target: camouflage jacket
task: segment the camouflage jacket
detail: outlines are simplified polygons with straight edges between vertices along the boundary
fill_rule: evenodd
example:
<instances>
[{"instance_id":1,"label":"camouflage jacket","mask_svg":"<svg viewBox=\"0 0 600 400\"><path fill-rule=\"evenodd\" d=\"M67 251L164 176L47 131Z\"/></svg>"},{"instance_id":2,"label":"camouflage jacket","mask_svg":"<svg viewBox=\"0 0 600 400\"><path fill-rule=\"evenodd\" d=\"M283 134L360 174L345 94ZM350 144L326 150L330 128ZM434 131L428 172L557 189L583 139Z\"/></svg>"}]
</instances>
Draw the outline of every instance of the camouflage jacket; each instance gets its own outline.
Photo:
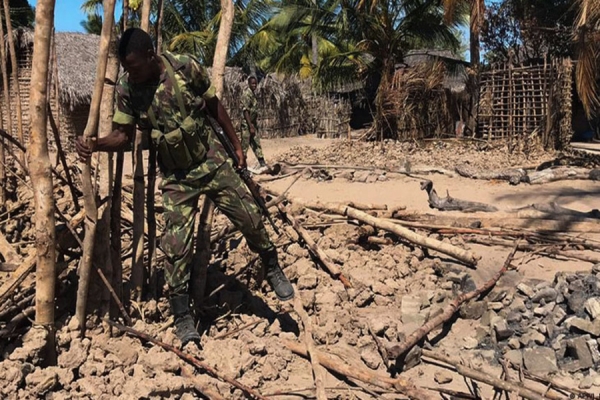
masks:
<instances>
[{"instance_id":1,"label":"camouflage jacket","mask_svg":"<svg viewBox=\"0 0 600 400\"><path fill-rule=\"evenodd\" d=\"M244 90L241 98L242 110L243 114L246 110L250 115L250 119L255 128L257 128L258 112L258 101L253 91L249 87ZM242 127L249 128L247 123L244 115L242 115Z\"/></svg>"},{"instance_id":2,"label":"camouflage jacket","mask_svg":"<svg viewBox=\"0 0 600 400\"><path fill-rule=\"evenodd\" d=\"M124 73L120 78L115 89L115 110L113 122L124 125L130 125L137 124L140 130L146 133L153 128L148 116L148 110L151 106L160 130L164 133L177 128L183 120L175 95L173 83L165 70L161 75L158 84L134 84L128 81L128 73ZM165 51L164 55L173 67L188 113L197 120L201 128L201 139L207 151L207 157L203 160L198 160L199 164L186 173L185 179L191 181L196 180L214 171L227 160L226 152L208 123L205 119L204 112L200 110L204 100L211 99L216 95L214 86L212 86L206 69L197 62L193 57L186 55L177 55ZM167 180L177 180L171 172L161 168Z\"/></svg>"}]
</instances>

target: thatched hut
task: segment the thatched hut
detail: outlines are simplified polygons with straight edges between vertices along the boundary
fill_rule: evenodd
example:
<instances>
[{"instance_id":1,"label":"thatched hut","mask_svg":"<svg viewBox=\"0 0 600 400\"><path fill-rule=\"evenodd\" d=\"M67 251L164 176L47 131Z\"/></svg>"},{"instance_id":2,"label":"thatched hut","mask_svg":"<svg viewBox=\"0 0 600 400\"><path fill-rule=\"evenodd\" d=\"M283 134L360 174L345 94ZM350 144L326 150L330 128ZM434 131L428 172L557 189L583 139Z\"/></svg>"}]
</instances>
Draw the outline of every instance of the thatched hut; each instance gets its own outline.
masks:
<instances>
[{"instance_id":1,"label":"thatched hut","mask_svg":"<svg viewBox=\"0 0 600 400\"><path fill-rule=\"evenodd\" d=\"M100 37L96 35L77 33L56 32L54 36L49 80L50 84L49 100L53 118L60 133L62 145L67 149L71 149L74 137L81 134L85 127L87 120L96 71L96 63ZM29 97L32 66L33 30L19 29L14 32L18 64L18 74L22 107L22 116L25 139L29 136L30 122ZM11 101L12 105L11 109L14 121L16 121L15 101ZM8 117L5 103L3 105L3 119ZM17 137L17 126L13 123L13 137ZM13 86L10 90L11 98L16 95ZM49 123L49 137L54 136L50 133L52 128ZM55 140L51 139L52 145Z\"/></svg>"},{"instance_id":2,"label":"thatched hut","mask_svg":"<svg viewBox=\"0 0 600 400\"><path fill-rule=\"evenodd\" d=\"M391 84L385 88L383 94L383 105L381 126L387 127L389 131L395 134L397 139L406 140L462 136L464 127L470 113L470 95L467 71L468 63L458 58L448 51L425 50L415 50L408 53L405 57L403 63L397 65Z\"/></svg>"}]
</instances>

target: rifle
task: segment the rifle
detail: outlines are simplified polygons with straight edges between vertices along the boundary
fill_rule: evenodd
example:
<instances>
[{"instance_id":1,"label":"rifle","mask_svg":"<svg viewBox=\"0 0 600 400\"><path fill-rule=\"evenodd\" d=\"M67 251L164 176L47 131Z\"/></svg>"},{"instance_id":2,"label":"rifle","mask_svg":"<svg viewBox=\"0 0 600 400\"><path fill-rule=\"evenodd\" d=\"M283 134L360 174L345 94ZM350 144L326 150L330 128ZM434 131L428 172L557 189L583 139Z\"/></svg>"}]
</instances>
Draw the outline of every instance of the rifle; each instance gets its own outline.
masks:
<instances>
[{"instance_id":1,"label":"rifle","mask_svg":"<svg viewBox=\"0 0 600 400\"><path fill-rule=\"evenodd\" d=\"M276 234L280 234L279 230L272 219L265 202L262 196L261 197L259 186L252 178L250 173L247 168L239 168L239 161L232 143L222 129L209 115L205 115L212 129L230 157L233 161L236 171L248 188L258 206L273 228Z\"/></svg>"}]
</instances>

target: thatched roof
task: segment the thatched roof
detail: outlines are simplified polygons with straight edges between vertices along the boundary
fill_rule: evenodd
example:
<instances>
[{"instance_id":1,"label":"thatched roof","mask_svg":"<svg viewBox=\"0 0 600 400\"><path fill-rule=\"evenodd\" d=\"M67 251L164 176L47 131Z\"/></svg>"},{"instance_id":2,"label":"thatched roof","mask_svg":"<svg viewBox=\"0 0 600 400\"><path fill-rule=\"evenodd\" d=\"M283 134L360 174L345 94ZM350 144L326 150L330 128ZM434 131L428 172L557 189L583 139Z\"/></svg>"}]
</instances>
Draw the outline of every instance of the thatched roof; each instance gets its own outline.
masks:
<instances>
[{"instance_id":1,"label":"thatched roof","mask_svg":"<svg viewBox=\"0 0 600 400\"><path fill-rule=\"evenodd\" d=\"M461 59L450 51L446 50L433 50L423 49L421 50L411 50L405 55L403 63L396 65L396 69L407 68L412 68L422 64L437 61L442 62L446 67L447 71L443 83L443 87L457 93L465 92L468 78L466 67L468 67L469 63Z\"/></svg>"},{"instance_id":2,"label":"thatched roof","mask_svg":"<svg viewBox=\"0 0 600 400\"><path fill-rule=\"evenodd\" d=\"M58 74L58 82L61 102L71 108L90 103L96 74L96 65L100 40L99 35L65 32L55 32L55 43ZM33 31L26 29L17 29L14 33L16 47L21 52L30 51L33 46Z\"/></svg>"}]
</instances>

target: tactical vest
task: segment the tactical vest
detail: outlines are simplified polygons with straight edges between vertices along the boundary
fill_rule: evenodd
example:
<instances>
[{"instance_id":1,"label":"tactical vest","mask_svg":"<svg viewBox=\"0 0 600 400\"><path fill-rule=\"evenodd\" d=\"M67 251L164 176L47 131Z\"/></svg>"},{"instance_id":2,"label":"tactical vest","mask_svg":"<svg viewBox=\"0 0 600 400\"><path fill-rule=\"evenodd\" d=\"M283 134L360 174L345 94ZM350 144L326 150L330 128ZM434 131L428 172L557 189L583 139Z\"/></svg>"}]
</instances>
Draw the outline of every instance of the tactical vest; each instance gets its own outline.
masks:
<instances>
[{"instance_id":1,"label":"tactical vest","mask_svg":"<svg viewBox=\"0 0 600 400\"><path fill-rule=\"evenodd\" d=\"M170 62L165 55L161 55L164 64L169 78L171 80L182 118L182 121L178 128L166 133L160 129L151 104L147 113L153 128L151 132L151 137L160 157L160 161L168 171L183 170L188 170L204 161L206 157L207 150L201 139L201 131L203 127L196 119L188 114L178 81L176 80L175 73Z\"/></svg>"}]
</instances>

